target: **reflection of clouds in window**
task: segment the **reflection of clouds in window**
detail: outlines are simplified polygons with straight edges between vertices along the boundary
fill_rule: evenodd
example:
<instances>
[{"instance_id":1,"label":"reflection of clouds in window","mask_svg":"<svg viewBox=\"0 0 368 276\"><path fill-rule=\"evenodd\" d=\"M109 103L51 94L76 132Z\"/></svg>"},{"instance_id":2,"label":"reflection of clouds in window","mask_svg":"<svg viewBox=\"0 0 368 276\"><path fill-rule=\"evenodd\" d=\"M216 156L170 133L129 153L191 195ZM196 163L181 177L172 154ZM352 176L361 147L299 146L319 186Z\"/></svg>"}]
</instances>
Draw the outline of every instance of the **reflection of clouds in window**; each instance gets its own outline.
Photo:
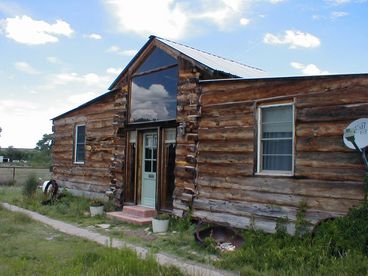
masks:
<instances>
[{"instance_id":1,"label":"reflection of clouds in window","mask_svg":"<svg viewBox=\"0 0 368 276\"><path fill-rule=\"evenodd\" d=\"M131 121L143 121L164 120L169 118L169 112L167 107L172 100L168 92L163 85L159 84L153 84L147 89L138 85L133 82L132 85L132 91L135 97L132 97Z\"/></svg>"}]
</instances>

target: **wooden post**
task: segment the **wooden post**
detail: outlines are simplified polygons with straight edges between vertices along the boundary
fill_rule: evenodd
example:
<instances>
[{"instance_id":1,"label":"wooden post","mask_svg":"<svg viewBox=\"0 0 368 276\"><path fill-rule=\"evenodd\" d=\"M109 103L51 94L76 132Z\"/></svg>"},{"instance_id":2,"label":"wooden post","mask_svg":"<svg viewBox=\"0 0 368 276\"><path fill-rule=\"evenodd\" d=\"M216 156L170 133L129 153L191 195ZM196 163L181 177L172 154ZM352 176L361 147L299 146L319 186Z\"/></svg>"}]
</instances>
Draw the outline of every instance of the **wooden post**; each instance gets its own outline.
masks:
<instances>
[{"instance_id":1,"label":"wooden post","mask_svg":"<svg viewBox=\"0 0 368 276\"><path fill-rule=\"evenodd\" d=\"M13 167L12 181L14 182L15 180L15 169L17 168Z\"/></svg>"}]
</instances>

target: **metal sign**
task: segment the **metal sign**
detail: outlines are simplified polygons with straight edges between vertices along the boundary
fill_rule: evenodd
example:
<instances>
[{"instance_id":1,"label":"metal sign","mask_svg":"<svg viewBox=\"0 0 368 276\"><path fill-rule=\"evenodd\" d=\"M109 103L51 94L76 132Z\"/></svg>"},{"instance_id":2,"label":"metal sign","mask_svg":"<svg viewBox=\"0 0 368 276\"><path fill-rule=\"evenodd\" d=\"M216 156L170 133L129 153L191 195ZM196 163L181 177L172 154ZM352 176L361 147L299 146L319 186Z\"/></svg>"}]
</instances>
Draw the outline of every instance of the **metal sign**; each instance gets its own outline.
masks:
<instances>
[{"instance_id":1,"label":"metal sign","mask_svg":"<svg viewBox=\"0 0 368 276\"><path fill-rule=\"evenodd\" d=\"M362 118L357 120L356 120L349 124L348 126L344 131L343 140L345 145L351 149L357 149L358 146L359 150L360 150L368 146L368 118Z\"/></svg>"}]
</instances>

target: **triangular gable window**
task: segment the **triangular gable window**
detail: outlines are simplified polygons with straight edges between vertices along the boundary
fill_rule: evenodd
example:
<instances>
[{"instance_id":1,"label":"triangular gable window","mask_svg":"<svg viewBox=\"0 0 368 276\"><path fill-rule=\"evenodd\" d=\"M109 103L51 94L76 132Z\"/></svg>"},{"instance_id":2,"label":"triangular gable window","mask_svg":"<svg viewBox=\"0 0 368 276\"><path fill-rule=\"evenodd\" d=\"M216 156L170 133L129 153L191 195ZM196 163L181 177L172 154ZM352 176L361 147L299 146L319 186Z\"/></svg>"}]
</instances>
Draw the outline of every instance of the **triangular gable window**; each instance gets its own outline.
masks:
<instances>
[{"instance_id":1,"label":"triangular gable window","mask_svg":"<svg viewBox=\"0 0 368 276\"><path fill-rule=\"evenodd\" d=\"M165 52L159 48L155 47L154 49L141 65L139 67L136 72L136 73L140 73L152 70L158 68L165 67L169 65L177 64L177 63L176 59L169 55Z\"/></svg>"},{"instance_id":2,"label":"triangular gable window","mask_svg":"<svg viewBox=\"0 0 368 276\"><path fill-rule=\"evenodd\" d=\"M130 112L129 121L132 122L159 121L164 121L171 120L176 118L176 101L178 78L178 68L176 59L172 57L159 48L155 48L133 75L131 85Z\"/></svg>"}]
</instances>

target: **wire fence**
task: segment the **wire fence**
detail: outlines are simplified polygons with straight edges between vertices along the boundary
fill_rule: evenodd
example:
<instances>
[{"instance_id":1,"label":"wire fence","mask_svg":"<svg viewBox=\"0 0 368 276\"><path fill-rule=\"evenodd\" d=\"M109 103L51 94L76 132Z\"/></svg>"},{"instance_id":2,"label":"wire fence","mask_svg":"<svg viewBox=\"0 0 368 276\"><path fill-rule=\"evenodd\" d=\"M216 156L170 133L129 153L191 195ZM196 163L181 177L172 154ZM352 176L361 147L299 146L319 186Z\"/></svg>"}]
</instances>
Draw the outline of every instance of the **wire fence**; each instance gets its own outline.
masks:
<instances>
[{"instance_id":1,"label":"wire fence","mask_svg":"<svg viewBox=\"0 0 368 276\"><path fill-rule=\"evenodd\" d=\"M49 180L51 177L51 173L49 168L32 167L10 166L4 167L0 166L0 185L22 185L26 180L29 176L33 175L40 179L40 182L43 181Z\"/></svg>"}]
</instances>

